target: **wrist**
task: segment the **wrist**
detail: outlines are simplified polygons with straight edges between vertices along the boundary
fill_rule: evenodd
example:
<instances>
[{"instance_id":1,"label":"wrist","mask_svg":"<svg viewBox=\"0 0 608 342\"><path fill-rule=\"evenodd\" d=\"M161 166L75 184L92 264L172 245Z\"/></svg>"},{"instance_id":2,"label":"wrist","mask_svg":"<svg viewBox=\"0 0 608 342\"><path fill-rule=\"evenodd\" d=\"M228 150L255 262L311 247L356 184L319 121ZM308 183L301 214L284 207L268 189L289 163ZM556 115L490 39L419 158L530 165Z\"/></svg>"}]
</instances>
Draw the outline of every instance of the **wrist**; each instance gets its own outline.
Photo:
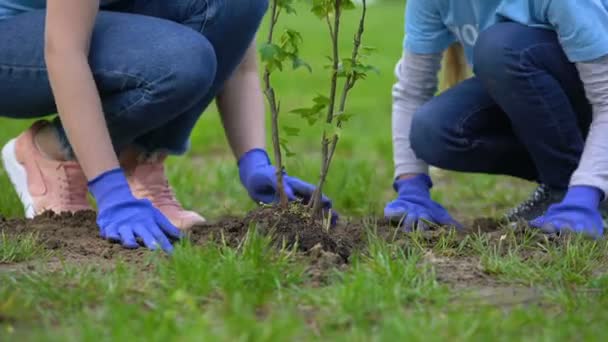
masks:
<instances>
[{"instance_id":1,"label":"wrist","mask_svg":"<svg viewBox=\"0 0 608 342\"><path fill-rule=\"evenodd\" d=\"M242 154L240 158L238 159L237 164L239 167L243 166L247 166L250 164L270 164L270 158L266 150L262 148L253 148Z\"/></svg>"},{"instance_id":2,"label":"wrist","mask_svg":"<svg viewBox=\"0 0 608 342\"><path fill-rule=\"evenodd\" d=\"M401 176L394 182L393 187L395 191L399 192L405 189L407 190L412 189L416 189L428 191L432 188L433 184L431 178L426 174L419 174L415 175L407 175L407 177L403 178Z\"/></svg>"},{"instance_id":3,"label":"wrist","mask_svg":"<svg viewBox=\"0 0 608 342\"><path fill-rule=\"evenodd\" d=\"M116 169L109 170L96 177L92 180L88 182L88 186L91 193L97 202L99 206L103 206L112 199L120 198L123 199L133 197L124 172L121 168L114 168Z\"/></svg>"},{"instance_id":4,"label":"wrist","mask_svg":"<svg viewBox=\"0 0 608 342\"><path fill-rule=\"evenodd\" d=\"M401 174L395 178L397 179L395 180L402 180L411 179L416 177L420 175L421 174L413 173L408 173L406 174Z\"/></svg>"},{"instance_id":5,"label":"wrist","mask_svg":"<svg viewBox=\"0 0 608 342\"><path fill-rule=\"evenodd\" d=\"M271 165L269 156L266 150L259 148L255 148L248 151L244 154L239 159L237 163L239 170L239 176L242 183L248 178L249 172L258 168L262 168Z\"/></svg>"},{"instance_id":6,"label":"wrist","mask_svg":"<svg viewBox=\"0 0 608 342\"><path fill-rule=\"evenodd\" d=\"M599 204L603 200L604 194L600 189L592 186L584 186L571 186L568 190L562 202L567 203L575 203L582 206L592 208L598 208Z\"/></svg>"}]
</instances>

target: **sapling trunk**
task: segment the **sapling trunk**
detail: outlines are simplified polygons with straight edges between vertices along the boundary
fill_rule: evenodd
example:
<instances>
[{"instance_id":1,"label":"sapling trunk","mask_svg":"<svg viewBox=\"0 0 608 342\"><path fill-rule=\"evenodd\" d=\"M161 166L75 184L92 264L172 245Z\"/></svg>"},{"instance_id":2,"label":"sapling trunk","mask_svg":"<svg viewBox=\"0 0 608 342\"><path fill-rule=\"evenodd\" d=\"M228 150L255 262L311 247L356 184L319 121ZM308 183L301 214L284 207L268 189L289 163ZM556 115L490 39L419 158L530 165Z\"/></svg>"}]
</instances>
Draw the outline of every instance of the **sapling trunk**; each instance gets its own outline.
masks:
<instances>
[{"instance_id":1,"label":"sapling trunk","mask_svg":"<svg viewBox=\"0 0 608 342\"><path fill-rule=\"evenodd\" d=\"M336 94L337 90L337 83L339 68L339 40L341 9L341 0L334 0L333 5L334 19L333 26L328 16L326 18L332 44L332 63L331 82L329 96L329 103L327 108L326 123L332 125L334 115ZM320 216L322 209L322 201L323 187L326 179L328 168L329 147L330 141L324 128L322 138L322 149L321 170L318 185L314 192L311 205L313 215Z\"/></svg>"},{"instance_id":2,"label":"sapling trunk","mask_svg":"<svg viewBox=\"0 0 608 342\"><path fill-rule=\"evenodd\" d=\"M362 11L357 32L354 37L353 44L353 48L351 58L351 62L353 66L357 64L362 36L364 32L367 9L366 4L366 0L362 0ZM340 114L344 113L349 92L354 86L357 81L356 73L352 72L347 75L342 91L339 109ZM338 135L334 135L331 145L328 158L326 165L328 169L332 161L339 138ZM339 118L336 126L341 127L343 121Z\"/></svg>"},{"instance_id":3,"label":"sapling trunk","mask_svg":"<svg viewBox=\"0 0 608 342\"><path fill-rule=\"evenodd\" d=\"M281 208L287 208L288 204L288 199L284 188L283 177L283 169L281 148L279 130L279 118L280 104L277 102L274 90L271 83L271 72L270 68L267 64L264 72L265 96L269 105L271 113L272 131L272 141L275 160L277 184L277 189L279 197L279 204ZM273 44L273 35L280 13L280 9L278 5L278 0L272 0L271 6L269 32L266 43L269 44Z\"/></svg>"},{"instance_id":4,"label":"sapling trunk","mask_svg":"<svg viewBox=\"0 0 608 342\"><path fill-rule=\"evenodd\" d=\"M332 72L330 93L326 124L333 124L335 113L335 101L337 89L337 82L339 67L339 53L338 46L339 30L341 11L341 0L334 0L334 15L335 13L333 28L328 18L328 26L331 37L333 54L332 63ZM331 142L324 129L322 143L322 163L319 183L313 197L312 212L317 215L321 212L323 187L334 155L339 138L335 132L331 137ZM367 7L366 6L366 0L362 0L362 11L357 31L354 38L354 43L350 61L352 68L358 64L359 52L361 44L361 39L364 31ZM354 86L358 78L355 70L353 70L346 75L338 107L338 115L344 113L348 95L350 91ZM336 125L339 129L342 124L342 119L338 116Z\"/></svg>"}]
</instances>

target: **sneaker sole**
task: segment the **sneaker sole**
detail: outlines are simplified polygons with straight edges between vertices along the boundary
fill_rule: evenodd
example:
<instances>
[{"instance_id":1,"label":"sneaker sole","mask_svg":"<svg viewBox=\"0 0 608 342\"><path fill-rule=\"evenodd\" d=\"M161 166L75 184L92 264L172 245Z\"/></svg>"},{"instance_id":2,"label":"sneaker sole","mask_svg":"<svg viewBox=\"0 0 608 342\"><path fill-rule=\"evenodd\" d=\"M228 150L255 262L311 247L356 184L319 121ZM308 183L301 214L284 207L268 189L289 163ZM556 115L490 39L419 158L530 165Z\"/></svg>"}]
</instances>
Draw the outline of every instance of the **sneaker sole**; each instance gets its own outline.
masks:
<instances>
[{"instance_id":1,"label":"sneaker sole","mask_svg":"<svg viewBox=\"0 0 608 342\"><path fill-rule=\"evenodd\" d=\"M24 167L16 160L15 147L16 139L12 139L2 148L2 162L11 182L13 185L24 207L25 217L29 219L34 218L36 214L31 194L29 193L27 181L27 175Z\"/></svg>"}]
</instances>

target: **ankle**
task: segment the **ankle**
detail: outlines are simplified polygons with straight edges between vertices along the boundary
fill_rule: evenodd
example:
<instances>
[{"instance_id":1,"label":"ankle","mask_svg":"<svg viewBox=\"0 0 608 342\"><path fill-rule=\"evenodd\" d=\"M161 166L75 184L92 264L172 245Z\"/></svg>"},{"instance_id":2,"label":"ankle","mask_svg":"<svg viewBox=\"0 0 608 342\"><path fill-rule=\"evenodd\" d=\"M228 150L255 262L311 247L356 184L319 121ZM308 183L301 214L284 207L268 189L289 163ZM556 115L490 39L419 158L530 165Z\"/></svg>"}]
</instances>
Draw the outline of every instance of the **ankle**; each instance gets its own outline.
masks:
<instances>
[{"instance_id":1,"label":"ankle","mask_svg":"<svg viewBox=\"0 0 608 342\"><path fill-rule=\"evenodd\" d=\"M34 142L35 146L40 153L46 158L51 160L60 161L65 161L69 160L66 155L64 147L62 146L59 137L54 129L51 125L47 125L39 130L34 137Z\"/></svg>"},{"instance_id":2,"label":"ankle","mask_svg":"<svg viewBox=\"0 0 608 342\"><path fill-rule=\"evenodd\" d=\"M133 172L141 161L141 154L139 150L132 146L128 146L120 153L119 158L119 162L122 168L129 174Z\"/></svg>"}]
</instances>

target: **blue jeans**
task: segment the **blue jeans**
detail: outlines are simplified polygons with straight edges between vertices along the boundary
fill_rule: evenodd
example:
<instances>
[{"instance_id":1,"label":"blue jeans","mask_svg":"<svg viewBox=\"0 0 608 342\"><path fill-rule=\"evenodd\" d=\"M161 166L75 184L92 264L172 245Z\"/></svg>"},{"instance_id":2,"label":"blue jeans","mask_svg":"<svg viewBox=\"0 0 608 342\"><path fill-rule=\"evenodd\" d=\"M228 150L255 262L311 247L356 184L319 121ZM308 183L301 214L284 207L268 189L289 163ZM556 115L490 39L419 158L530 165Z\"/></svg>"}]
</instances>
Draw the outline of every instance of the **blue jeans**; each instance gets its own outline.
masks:
<instances>
[{"instance_id":1,"label":"blue jeans","mask_svg":"<svg viewBox=\"0 0 608 342\"><path fill-rule=\"evenodd\" d=\"M578 165L592 118L592 111L576 68L566 57L554 31L527 27L519 24L508 22L494 25L480 34L474 50L474 76L437 96L420 108L414 115L410 138L413 149L418 157L436 167L458 171L508 175L545 184L554 188L565 189L568 185L570 177Z\"/></svg>"},{"instance_id":2,"label":"blue jeans","mask_svg":"<svg viewBox=\"0 0 608 342\"><path fill-rule=\"evenodd\" d=\"M129 145L136 145L148 151L162 151L179 154L187 150L192 129L206 107L212 102L224 83L239 64L253 39L268 6L267 0L124 0L115 4L102 8L97 18L92 36L89 61L102 101L105 116L115 149L119 151ZM0 116L15 118L35 118L57 113L44 61L44 32L45 10L29 12L0 21ZM54 122L61 138L69 149L60 121L57 117Z\"/></svg>"}]
</instances>

